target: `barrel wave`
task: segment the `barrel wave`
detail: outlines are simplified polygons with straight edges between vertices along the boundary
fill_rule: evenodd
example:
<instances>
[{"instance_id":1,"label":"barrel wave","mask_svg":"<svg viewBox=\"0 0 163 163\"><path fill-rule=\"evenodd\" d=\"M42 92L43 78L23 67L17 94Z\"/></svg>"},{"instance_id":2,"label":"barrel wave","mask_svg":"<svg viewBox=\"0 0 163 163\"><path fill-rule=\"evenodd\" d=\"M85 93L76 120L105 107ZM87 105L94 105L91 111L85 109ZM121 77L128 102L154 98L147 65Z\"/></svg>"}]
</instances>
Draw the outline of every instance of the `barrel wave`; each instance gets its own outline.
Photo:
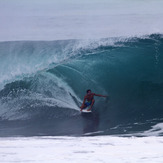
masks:
<instances>
[{"instance_id":1,"label":"barrel wave","mask_svg":"<svg viewBox=\"0 0 163 163\"><path fill-rule=\"evenodd\" d=\"M93 40L70 40L48 41L22 41L0 42L0 106L1 136L6 135L62 135L94 133L112 134L129 133L139 131L144 131L162 120L163 114L163 41L162 35L155 34L136 38L113 38ZM79 108L87 89L91 89L95 93L107 95L110 97L106 99L99 97L95 97L95 103L92 115L81 115Z\"/></svg>"}]
</instances>

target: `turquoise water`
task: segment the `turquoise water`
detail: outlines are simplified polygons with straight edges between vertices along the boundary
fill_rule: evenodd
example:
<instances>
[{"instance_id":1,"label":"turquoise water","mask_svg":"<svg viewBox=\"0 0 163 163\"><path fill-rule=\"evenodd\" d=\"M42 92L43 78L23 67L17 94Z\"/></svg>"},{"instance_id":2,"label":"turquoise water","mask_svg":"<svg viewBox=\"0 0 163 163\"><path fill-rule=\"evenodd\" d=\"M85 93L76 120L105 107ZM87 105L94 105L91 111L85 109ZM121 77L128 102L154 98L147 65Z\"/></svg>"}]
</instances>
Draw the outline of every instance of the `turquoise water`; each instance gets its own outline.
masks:
<instances>
[{"instance_id":1,"label":"turquoise water","mask_svg":"<svg viewBox=\"0 0 163 163\"><path fill-rule=\"evenodd\" d=\"M20 41L0 42L0 50L1 62L0 67L0 88L0 109L1 127L4 131L0 135L11 134L19 134L22 130L25 135L31 134L36 135L42 134L45 135L56 135L79 134L90 132L101 131L105 134L120 133L126 133L147 130L153 125L162 121L163 77L163 42L162 35L151 35L138 38L114 38L90 40L42 41ZM95 104L93 110L93 114L88 116L81 116L79 107L81 104L87 88L98 94L105 94L110 97L107 99L95 97ZM111 132L109 129L118 125L122 126ZM145 125L138 125L143 123Z\"/></svg>"}]
</instances>

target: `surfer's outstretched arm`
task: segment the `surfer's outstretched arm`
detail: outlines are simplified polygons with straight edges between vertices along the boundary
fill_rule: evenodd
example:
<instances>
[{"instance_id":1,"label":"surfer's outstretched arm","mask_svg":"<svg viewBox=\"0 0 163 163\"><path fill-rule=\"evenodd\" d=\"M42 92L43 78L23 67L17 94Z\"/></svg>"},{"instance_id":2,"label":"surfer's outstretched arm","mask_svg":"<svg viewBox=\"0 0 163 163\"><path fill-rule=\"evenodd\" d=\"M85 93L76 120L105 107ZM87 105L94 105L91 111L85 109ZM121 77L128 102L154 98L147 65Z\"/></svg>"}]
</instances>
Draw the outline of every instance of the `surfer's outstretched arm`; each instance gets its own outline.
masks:
<instances>
[{"instance_id":1,"label":"surfer's outstretched arm","mask_svg":"<svg viewBox=\"0 0 163 163\"><path fill-rule=\"evenodd\" d=\"M96 96L103 97L107 97L109 96L97 94L93 94Z\"/></svg>"}]
</instances>

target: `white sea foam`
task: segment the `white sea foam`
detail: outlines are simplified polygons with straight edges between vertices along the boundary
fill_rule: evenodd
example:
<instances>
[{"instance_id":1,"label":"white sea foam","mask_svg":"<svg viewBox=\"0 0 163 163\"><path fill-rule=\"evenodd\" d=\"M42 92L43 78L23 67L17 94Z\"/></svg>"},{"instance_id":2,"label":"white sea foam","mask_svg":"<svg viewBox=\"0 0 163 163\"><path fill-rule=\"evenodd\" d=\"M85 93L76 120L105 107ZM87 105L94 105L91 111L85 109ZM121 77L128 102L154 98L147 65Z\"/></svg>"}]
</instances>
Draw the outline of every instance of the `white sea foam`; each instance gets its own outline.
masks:
<instances>
[{"instance_id":1,"label":"white sea foam","mask_svg":"<svg viewBox=\"0 0 163 163\"><path fill-rule=\"evenodd\" d=\"M82 1L68 0L45 0L47 1L41 0L16 0L12 1L8 0L3 1L1 0L0 3L0 41L11 40L50 40L71 39L102 38L111 37L143 35L154 33L163 33L163 20L162 18L163 12L162 8L163 4L163 0L139 0L135 1L117 0L87 0Z\"/></svg>"},{"instance_id":2,"label":"white sea foam","mask_svg":"<svg viewBox=\"0 0 163 163\"><path fill-rule=\"evenodd\" d=\"M143 135L150 136L158 136L163 135L163 123L159 123L157 124L153 126L152 125L152 129L148 130L143 133Z\"/></svg>"},{"instance_id":3,"label":"white sea foam","mask_svg":"<svg viewBox=\"0 0 163 163\"><path fill-rule=\"evenodd\" d=\"M93 163L91 162L102 163L100 162L107 163L109 162L114 163L127 163L125 162L134 163L139 163L137 162L146 163L159 163L163 162L163 142L162 137L147 137L137 138L133 137L127 138L118 137L102 136L96 137L32 137L24 138L20 137L14 138L0 138L0 163L9 162L22 162L20 163L29 162L34 162L38 163L42 162L51 163L57 162L62 163L77 163L75 162L81 163L85 162L86 163Z\"/></svg>"}]
</instances>

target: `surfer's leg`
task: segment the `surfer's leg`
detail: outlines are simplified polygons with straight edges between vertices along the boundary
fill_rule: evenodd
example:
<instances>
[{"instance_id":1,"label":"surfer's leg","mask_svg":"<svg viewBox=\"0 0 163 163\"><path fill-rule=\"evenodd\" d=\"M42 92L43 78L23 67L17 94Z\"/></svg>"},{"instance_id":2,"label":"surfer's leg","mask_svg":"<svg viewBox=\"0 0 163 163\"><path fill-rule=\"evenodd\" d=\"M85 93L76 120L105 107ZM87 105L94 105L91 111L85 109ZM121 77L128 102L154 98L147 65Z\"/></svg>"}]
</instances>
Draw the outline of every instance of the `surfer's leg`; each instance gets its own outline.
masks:
<instances>
[{"instance_id":1,"label":"surfer's leg","mask_svg":"<svg viewBox=\"0 0 163 163\"><path fill-rule=\"evenodd\" d=\"M94 104L95 100L93 98L90 108L87 110L90 111L91 110Z\"/></svg>"},{"instance_id":2,"label":"surfer's leg","mask_svg":"<svg viewBox=\"0 0 163 163\"><path fill-rule=\"evenodd\" d=\"M84 104L80 107L81 109L80 108L81 112L83 109L87 107L88 106Z\"/></svg>"}]
</instances>

